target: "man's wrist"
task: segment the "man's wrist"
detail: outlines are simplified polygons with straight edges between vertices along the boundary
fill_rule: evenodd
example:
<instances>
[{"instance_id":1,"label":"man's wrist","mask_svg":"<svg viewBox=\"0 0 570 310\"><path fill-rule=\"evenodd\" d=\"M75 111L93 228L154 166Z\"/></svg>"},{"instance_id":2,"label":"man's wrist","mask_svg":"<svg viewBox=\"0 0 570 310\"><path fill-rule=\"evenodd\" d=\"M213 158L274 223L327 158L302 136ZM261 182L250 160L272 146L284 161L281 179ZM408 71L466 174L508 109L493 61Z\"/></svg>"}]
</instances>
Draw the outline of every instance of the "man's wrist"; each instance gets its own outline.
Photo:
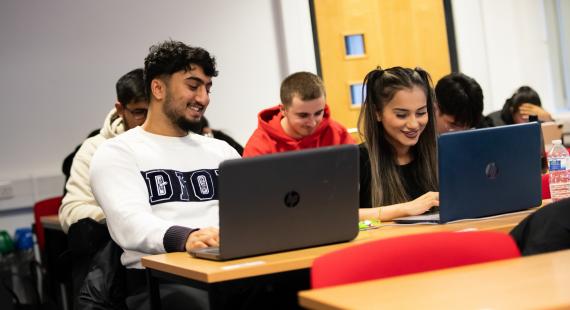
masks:
<instances>
[{"instance_id":1,"label":"man's wrist","mask_svg":"<svg viewBox=\"0 0 570 310\"><path fill-rule=\"evenodd\" d=\"M171 226L166 232L163 239L163 244L166 252L182 252L186 251L186 244L190 234L200 229L195 228L194 229L186 227L180 226Z\"/></svg>"}]
</instances>

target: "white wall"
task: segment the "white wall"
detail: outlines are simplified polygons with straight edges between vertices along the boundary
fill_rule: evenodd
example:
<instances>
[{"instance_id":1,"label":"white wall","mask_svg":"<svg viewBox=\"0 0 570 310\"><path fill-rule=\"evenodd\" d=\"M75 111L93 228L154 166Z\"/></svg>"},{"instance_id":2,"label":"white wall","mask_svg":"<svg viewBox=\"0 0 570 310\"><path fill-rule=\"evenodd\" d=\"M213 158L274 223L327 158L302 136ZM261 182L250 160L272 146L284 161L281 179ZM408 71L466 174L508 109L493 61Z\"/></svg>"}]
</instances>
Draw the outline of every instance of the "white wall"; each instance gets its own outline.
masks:
<instances>
[{"instance_id":1,"label":"white wall","mask_svg":"<svg viewBox=\"0 0 570 310\"><path fill-rule=\"evenodd\" d=\"M242 1L220 0L201 1L191 0L173 0L161 2L145 0L99 1L73 0L4 0L0 6L0 91L2 98L0 117L0 181L14 186L15 198L0 201L0 230L14 224L4 210L31 205L34 201L50 196L59 195L63 186L60 169L63 158L75 148L91 130L99 127L115 100L114 84L118 77L132 69L141 66L151 44L170 38L206 48L216 57L220 74L214 81L210 105L206 114L213 128L222 129L244 144L257 125L257 113L263 108L278 103L280 80L294 70L315 70L308 4L306 0L252 0ZM25 186L47 178L52 181L47 190L33 190Z\"/></svg>"},{"instance_id":2,"label":"white wall","mask_svg":"<svg viewBox=\"0 0 570 310\"><path fill-rule=\"evenodd\" d=\"M485 99L485 114L501 108L505 102L519 86L528 85L537 90L546 109L554 113L559 113L565 111L556 103L561 101L562 95L560 89L555 87L558 82L555 77L556 68L550 57L550 49L555 47L548 34L543 0L453 0L452 2L460 71L475 78L482 86Z\"/></svg>"}]
</instances>

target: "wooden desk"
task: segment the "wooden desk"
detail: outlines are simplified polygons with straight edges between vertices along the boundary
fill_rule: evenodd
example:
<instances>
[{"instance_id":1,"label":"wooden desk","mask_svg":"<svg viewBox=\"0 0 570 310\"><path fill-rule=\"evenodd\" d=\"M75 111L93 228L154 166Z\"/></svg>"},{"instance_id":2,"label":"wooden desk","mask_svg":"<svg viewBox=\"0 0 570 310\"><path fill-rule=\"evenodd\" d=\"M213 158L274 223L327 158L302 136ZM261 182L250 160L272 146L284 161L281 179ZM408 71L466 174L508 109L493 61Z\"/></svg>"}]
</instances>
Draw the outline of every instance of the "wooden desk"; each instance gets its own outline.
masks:
<instances>
[{"instance_id":1,"label":"wooden desk","mask_svg":"<svg viewBox=\"0 0 570 310\"><path fill-rule=\"evenodd\" d=\"M41 216L40 220L45 230L46 229L51 229L56 230L63 231L63 228L61 226L58 215L50 215L48 216Z\"/></svg>"},{"instance_id":2,"label":"wooden desk","mask_svg":"<svg viewBox=\"0 0 570 310\"><path fill-rule=\"evenodd\" d=\"M300 292L299 296L301 306L311 309L373 309L377 308L394 309L448 308L453 309L547 309L570 308L570 250L558 252L453 268L379 280L375 280Z\"/></svg>"},{"instance_id":3,"label":"wooden desk","mask_svg":"<svg viewBox=\"0 0 570 310\"><path fill-rule=\"evenodd\" d=\"M231 281L280 273L304 270L307 278L303 285L307 287L309 282L308 271L314 259L328 252L359 243L379 239L426 232L473 230L508 232L533 211L526 212L507 215L490 219L457 222L440 225L385 225L377 229L361 231L356 239L349 242L260 256L221 262L211 261L193 258L187 253L180 252L155 255L142 258L142 265L147 268L151 285L156 285L155 278L175 278L179 280L183 280L190 285L210 291L217 285ZM159 308L159 301L155 295L152 302Z\"/></svg>"}]
</instances>

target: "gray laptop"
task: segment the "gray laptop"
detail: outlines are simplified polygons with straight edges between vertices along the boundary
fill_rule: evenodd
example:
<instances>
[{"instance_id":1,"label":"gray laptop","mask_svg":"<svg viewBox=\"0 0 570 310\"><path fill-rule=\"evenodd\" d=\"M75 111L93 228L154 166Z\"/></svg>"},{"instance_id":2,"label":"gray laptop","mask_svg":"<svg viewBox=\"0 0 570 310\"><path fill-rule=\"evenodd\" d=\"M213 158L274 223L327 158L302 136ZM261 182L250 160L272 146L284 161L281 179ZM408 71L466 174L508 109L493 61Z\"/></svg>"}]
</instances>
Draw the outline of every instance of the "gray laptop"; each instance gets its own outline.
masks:
<instances>
[{"instance_id":1,"label":"gray laptop","mask_svg":"<svg viewBox=\"0 0 570 310\"><path fill-rule=\"evenodd\" d=\"M220 247L199 249L191 253L195 257L217 260L224 260L353 240L358 233L358 215L359 201L358 188L359 180L358 149L357 145L343 145L299 151L280 153L263 156L225 161L220 164L219 192Z\"/></svg>"},{"instance_id":2,"label":"gray laptop","mask_svg":"<svg viewBox=\"0 0 570 310\"><path fill-rule=\"evenodd\" d=\"M435 213L396 219L397 223L435 222L442 223L458 220L484 217L523 210L541 205L541 127L537 122L473 130L444 134L438 138L438 147L439 195L440 201L439 214Z\"/></svg>"}]
</instances>

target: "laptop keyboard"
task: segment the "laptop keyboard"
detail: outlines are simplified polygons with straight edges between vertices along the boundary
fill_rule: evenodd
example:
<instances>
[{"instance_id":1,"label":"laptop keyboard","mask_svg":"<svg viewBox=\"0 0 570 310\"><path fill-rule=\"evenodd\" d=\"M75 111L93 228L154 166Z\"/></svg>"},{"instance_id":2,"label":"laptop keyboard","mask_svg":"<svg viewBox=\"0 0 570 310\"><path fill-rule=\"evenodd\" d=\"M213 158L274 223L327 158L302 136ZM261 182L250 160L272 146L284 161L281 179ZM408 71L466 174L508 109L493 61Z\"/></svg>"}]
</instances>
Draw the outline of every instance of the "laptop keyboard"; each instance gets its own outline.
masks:
<instances>
[{"instance_id":1,"label":"laptop keyboard","mask_svg":"<svg viewBox=\"0 0 570 310\"><path fill-rule=\"evenodd\" d=\"M427 212L422 213L422 215L439 214L440 211L438 206L430 208Z\"/></svg>"},{"instance_id":2,"label":"laptop keyboard","mask_svg":"<svg viewBox=\"0 0 570 310\"><path fill-rule=\"evenodd\" d=\"M206 248L203 248L199 250L200 252L205 253L215 254L219 254L219 247L210 247Z\"/></svg>"},{"instance_id":3,"label":"laptop keyboard","mask_svg":"<svg viewBox=\"0 0 570 310\"><path fill-rule=\"evenodd\" d=\"M431 212L429 211L420 215L412 216L408 216L394 219L394 222L403 224L407 224L425 222L438 222L440 219L440 214L438 209L436 212Z\"/></svg>"}]
</instances>

